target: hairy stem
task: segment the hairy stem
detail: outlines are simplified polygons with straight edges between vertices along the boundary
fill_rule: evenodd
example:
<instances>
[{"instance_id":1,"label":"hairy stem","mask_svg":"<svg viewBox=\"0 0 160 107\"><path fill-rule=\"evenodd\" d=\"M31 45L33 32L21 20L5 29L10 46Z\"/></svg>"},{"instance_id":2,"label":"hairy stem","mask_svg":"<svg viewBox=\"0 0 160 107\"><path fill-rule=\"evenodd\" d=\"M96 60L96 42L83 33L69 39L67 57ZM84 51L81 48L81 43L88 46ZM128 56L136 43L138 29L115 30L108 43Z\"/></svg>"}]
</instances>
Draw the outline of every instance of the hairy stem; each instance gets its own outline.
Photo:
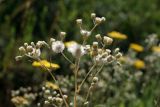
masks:
<instances>
[{"instance_id":1,"label":"hairy stem","mask_svg":"<svg viewBox=\"0 0 160 107\"><path fill-rule=\"evenodd\" d=\"M61 53L64 58L69 62L74 65L74 64L63 52Z\"/></svg>"}]
</instances>

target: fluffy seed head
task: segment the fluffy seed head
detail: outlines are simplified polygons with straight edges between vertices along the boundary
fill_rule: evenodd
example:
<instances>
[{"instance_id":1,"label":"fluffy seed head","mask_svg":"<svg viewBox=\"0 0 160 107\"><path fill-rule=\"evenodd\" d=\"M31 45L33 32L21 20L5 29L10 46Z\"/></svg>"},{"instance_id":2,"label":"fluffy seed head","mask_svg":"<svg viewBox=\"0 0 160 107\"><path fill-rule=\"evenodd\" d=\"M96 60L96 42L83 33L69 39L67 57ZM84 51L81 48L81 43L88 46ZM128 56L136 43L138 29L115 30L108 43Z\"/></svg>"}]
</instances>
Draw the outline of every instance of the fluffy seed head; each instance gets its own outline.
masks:
<instances>
[{"instance_id":1,"label":"fluffy seed head","mask_svg":"<svg viewBox=\"0 0 160 107\"><path fill-rule=\"evenodd\" d=\"M64 52L63 51L65 47L63 43L64 42L58 41L52 43L52 48L53 52L58 53Z\"/></svg>"}]
</instances>

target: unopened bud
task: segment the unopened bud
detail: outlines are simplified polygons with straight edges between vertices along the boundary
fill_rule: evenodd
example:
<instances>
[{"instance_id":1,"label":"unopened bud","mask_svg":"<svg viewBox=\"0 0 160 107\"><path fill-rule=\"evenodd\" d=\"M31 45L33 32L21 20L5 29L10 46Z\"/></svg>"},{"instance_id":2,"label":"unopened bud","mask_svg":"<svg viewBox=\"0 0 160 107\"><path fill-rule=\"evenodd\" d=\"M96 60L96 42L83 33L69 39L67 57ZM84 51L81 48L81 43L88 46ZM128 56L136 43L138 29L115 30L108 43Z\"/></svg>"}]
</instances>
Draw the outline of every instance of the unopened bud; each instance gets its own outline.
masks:
<instances>
[{"instance_id":1,"label":"unopened bud","mask_svg":"<svg viewBox=\"0 0 160 107\"><path fill-rule=\"evenodd\" d=\"M63 40L65 37L66 36L66 32L60 32L60 38Z\"/></svg>"},{"instance_id":2,"label":"unopened bud","mask_svg":"<svg viewBox=\"0 0 160 107\"><path fill-rule=\"evenodd\" d=\"M103 17L101 18L102 22L106 21L106 19L107 18Z\"/></svg>"},{"instance_id":3,"label":"unopened bud","mask_svg":"<svg viewBox=\"0 0 160 107\"><path fill-rule=\"evenodd\" d=\"M27 51L28 52L32 52L33 50L33 48L30 44L29 47L28 45L26 49Z\"/></svg>"},{"instance_id":4,"label":"unopened bud","mask_svg":"<svg viewBox=\"0 0 160 107\"><path fill-rule=\"evenodd\" d=\"M15 59L17 61L21 60L22 58L22 56L16 56Z\"/></svg>"},{"instance_id":5,"label":"unopened bud","mask_svg":"<svg viewBox=\"0 0 160 107\"><path fill-rule=\"evenodd\" d=\"M76 21L79 26L83 25L82 24L82 19L77 19Z\"/></svg>"},{"instance_id":6,"label":"unopened bud","mask_svg":"<svg viewBox=\"0 0 160 107\"><path fill-rule=\"evenodd\" d=\"M95 19L95 23L98 24L99 24L103 21L102 20L100 17L96 17Z\"/></svg>"},{"instance_id":7,"label":"unopened bud","mask_svg":"<svg viewBox=\"0 0 160 107\"><path fill-rule=\"evenodd\" d=\"M95 36L97 40L101 41L102 39L101 35L99 34L98 34Z\"/></svg>"},{"instance_id":8,"label":"unopened bud","mask_svg":"<svg viewBox=\"0 0 160 107\"><path fill-rule=\"evenodd\" d=\"M27 53L26 52L25 48L22 46L19 48L19 51L23 54Z\"/></svg>"},{"instance_id":9,"label":"unopened bud","mask_svg":"<svg viewBox=\"0 0 160 107\"><path fill-rule=\"evenodd\" d=\"M95 13L91 13L91 18L93 18L93 20L96 16L96 14Z\"/></svg>"},{"instance_id":10,"label":"unopened bud","mask_svg":"<svg viewBox=\"0 0 160 107\"><path fill-rule=\"evenodd\" d=\"M122 53L118 52L115 57L118 58L122 57Z\"/></svg>"},{"instance_id":11,"label":"unopened bud","mask_svg":"<svg viewBox=\"0 0 160 107\"><path fill-rule=\"evenodd\" d=\"M54 38L50 38L50 43L52 43L56 41Z\"/></svg>"},{"instance_id":12,"label":"unopened bud","mask_svg":"<svg viewBox=\"0 0 160 107\"><path fill-rule=\"evenodd\" d=\"M109 37L105 36L104 35L103 41L105 45L111 45L113 41L113 39Z\"/></svg>"},{"instance_id":13,"label":"unopened bud","mask_svg":"<svg viewBox=\"0 0 160 107\"><path fill-rule=\"evenodd\" d=\"M96 83L98 82L98 77L93 77L93 82Z\"/></svg>"},{"instance_id":14,"label":"unopened bud","mask_svg":"<svg viewBox=\"0 0 160 107\"><path fill-rule=\"evenodd\" d=\"M93 42L93 48L96 49L98 48L98 42Z\"/></svg>"}]
</instances>

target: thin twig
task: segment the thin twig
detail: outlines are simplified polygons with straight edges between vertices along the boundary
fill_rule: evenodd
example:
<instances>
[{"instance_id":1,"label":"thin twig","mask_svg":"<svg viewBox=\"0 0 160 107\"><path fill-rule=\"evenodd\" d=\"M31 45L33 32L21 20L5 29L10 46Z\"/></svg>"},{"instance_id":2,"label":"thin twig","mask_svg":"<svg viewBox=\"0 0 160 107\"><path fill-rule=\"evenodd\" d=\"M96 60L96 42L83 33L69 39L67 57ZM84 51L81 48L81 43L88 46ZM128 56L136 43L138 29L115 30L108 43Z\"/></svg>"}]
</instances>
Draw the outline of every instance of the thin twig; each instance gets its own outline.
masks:
<instances>
[{"instance_id":1,"label":"thin twig","mask_svg":"<svg viewBox=\"0 0 160 107\"><path fill-rule=\"evenodd\" d=\"M81 83L78 88L78 92L79 92L82 86L89 75L96 66L96 64L94 64L89 71Z\"/></svg>"},{"instance_id":2,"label":"thin twig","mask_svg":"<svg viewBox=\"0 0 160 107\"><path fill-rule=\"evenodd\" d=\"M93 31L98 25L99 24L95 24L93 28L92 28L90 32L94 32Z\"/></svg>"},{"instance_id":3,"label":"thin twig","mask_svg":"<svg viewBox=\"0 0 160 107\"><path fill-rule=\"evenodd\" d=\"M64 58L69 62L74 65L74 64L63 52L61 53Z\"/></svg>"},{"instance_id":4,"label":"thin twig","mask_svg":"<svg viewBox=\"0 0 160 107\"><path fill-rule=\"evenodd\" d=\"M95 76L97 76L103 68L105 64L103 64L98 71L99 72L96 72Z\"/></svg>"}]
</instances>

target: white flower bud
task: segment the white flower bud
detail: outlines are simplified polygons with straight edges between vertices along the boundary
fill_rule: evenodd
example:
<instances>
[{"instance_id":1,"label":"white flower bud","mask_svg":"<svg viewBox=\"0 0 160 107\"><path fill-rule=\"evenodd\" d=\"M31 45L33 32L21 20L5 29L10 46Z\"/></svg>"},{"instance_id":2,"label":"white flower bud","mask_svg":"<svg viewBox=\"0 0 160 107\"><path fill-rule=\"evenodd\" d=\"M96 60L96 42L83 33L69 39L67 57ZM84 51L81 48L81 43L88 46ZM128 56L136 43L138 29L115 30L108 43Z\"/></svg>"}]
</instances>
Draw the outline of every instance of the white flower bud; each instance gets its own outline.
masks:
<instances>
[{"instance_id":1,"label":"white flower bud","mask_svg":"<svg viewBox=\"0 0 160 107\"><path fill-rule=\"evenodd\" d=\"M76 21L78 25L82 25L82 19L77 19Z\"/></svg>"},{"instance_id":2,"label":"white flower bud","mask_svg":"<svg viewBox=\"0 0 160 107\"><path fill-rule=\"evenodd\" d=\"M105 36L104 35L103 40L104 44L107 45L111 45L113 41L113 39L109 37Z\"/></svg>"}]
</instances>

